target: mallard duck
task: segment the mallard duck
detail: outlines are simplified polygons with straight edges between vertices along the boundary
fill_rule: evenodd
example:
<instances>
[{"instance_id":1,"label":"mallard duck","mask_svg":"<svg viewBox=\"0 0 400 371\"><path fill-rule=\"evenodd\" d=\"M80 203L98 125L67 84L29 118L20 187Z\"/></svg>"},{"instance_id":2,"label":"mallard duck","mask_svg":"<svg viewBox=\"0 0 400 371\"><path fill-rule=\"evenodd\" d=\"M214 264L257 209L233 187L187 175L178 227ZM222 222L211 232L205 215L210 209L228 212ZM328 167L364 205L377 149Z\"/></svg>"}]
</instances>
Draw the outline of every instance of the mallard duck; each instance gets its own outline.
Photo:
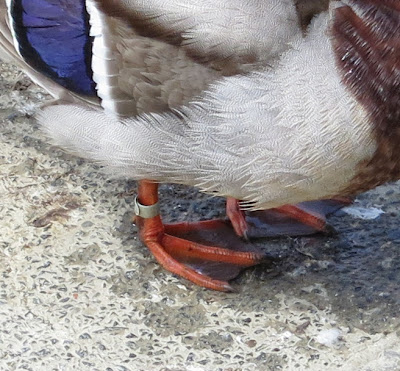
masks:
<instances>
[{"instance_id":1,"label":"mallard duck","mask_svg":"<svg viewBox=\"0 0 400 371\"><path fill-rule=\"evenodd\" d=\"M247 266L255 264L263 257L259 254L232 252L181 240L166 234L174 229L164 227L158 214L157 182L172 182L196 186L204 191L241 200L241 207L252 209L269 209L311 200L354 194L387 181L399 178L400 161L395 150L398 137L388 130L398 121L398 80L392 78L398 71L398 53L395 47L399 30L399 11L397 2L386 0L377 4L371 0L332 2L330 11L317 17L303 38L295 5L288 1L224 3L201 2L199 6L184 4L167 4L161 1L126 1L122 3L110 1L90 2L94 9L88 9L94 39L93 50L103 51L98 66L117 66L118 74L101 74L102 69L93 68L93 75L105 112L82 105L62 105L44 108L38 120L58 145L84 156L99 161L123 175L140 180L137 207L137 219L142 239L164 267L203 286L219 290L230 290L228 283L200 274L178 260L183 255ZM183 53L184 59L200 67L203 85L175 103L167 99L161 110L187 104L169 113L155 113L125 118L148 110L137 103L134 112L129 110L144 94L139 94L130 102L122 90L123 51L133 51L100 34L101 45L96 50L96 26L112 30L126 23L134 27L135 40L146 38ZM77 101L83 93L68 86L71 91L65 99ZM142 71L138 76L150 86L154 74ZM245 17L222 16L231 11L231 7ZM125 77L136 76L129 64ZM186 65L178 58L173 63L181 68ZM191 98L200 90L205 90L197 99ZM180 72L175 71L173 80L179 80ZM98 104L95 98L87 100L92 104ZM104 80L108 89L102 90ZM389 50L394 56L386 56Z\"/></svg>"}]
</instances>

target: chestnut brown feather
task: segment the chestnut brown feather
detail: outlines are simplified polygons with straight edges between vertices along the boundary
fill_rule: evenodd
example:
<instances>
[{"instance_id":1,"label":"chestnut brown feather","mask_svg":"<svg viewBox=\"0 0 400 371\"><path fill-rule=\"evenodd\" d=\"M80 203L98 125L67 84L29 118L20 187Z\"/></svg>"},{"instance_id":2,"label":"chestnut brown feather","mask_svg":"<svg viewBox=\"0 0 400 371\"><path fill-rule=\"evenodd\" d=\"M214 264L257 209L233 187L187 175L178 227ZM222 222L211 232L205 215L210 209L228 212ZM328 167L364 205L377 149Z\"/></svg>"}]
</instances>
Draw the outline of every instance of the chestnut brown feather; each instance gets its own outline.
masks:
<instances>
[{"instance_id":1,"label":"chestnut brown feather","mask_svg":"<svg viewBox=\"0 0 400 371\"><path fill-rule=\"evenodd\" d=\"M345 193L355 193L372 188L388 181L400 179L400 154L398 146L400 142L400 0L349 0L345 2L350 6L338 7L335 11L335 16L332 31L337 64L342 73L342 80L370 116L377 144L377 149L372 159L360 165L360 172Z\"/></svg>"}]
</instances>

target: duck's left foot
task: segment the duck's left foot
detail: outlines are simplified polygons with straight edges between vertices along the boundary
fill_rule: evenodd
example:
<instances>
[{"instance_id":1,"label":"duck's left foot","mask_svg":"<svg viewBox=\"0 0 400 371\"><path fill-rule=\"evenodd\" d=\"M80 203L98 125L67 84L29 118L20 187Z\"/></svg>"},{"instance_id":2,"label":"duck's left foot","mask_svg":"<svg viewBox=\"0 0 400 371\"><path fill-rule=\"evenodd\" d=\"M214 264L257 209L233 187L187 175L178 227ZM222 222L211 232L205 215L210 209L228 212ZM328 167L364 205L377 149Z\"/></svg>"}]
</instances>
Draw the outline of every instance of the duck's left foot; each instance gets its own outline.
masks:
<instances>
[{"instance_id":1,"label":"duck's left foot","mask_svg":"<svg viewBox=\"0 0 400 371\"><path fill-rule=\"evenodd\" d=\"M167 225L164 229L160 216L144 219L136 216L136 223L139 227L141 240L149 249L160 264L166 269L200 286L219 291L233 291L232 288L226 280L220 280L204 274L192 268L191 265L199 261L217 262L244 268L258 264L267 259L262 253L233 251L226 249L213 246L208 246L180 238L166 233L166 230L172 230ZM172 229L176 231L173 225Z\"/></svg>"},{"instance_id":2,"label":"duck's left foot","mask_svg":"<svg viewBox=\"0 0 400 371\"><path fill-rule=\"evenodd\" d=\"M188 234L205 230L214 230L227 225L222 221L199 222L194 224L188 223L181 223L163 226L158 210L157 203L158 199L157 192L158 185L147 181L140 181L139 186L138 198L135 204L136 217L135 222L139 229L140 238L149 249L160 264L166 269L203 287L220 291L234 291L227 281L233 278L244 268L264 262L274 260L262 253L247 251L236 251L224 248L202 244L174 236L171 234ZM204 269L204 262L212 264Z\"/></svg>"}]
</instances>

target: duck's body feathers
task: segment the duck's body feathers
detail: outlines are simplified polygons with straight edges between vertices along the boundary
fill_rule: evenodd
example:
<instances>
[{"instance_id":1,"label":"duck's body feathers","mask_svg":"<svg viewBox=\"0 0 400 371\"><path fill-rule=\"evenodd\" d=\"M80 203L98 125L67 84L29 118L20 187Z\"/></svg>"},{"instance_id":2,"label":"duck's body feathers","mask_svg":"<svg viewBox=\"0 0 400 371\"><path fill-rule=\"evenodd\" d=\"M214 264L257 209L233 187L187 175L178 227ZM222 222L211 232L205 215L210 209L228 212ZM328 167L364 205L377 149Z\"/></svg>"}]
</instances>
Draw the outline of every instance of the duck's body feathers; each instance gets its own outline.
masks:
<instances>
[{"instance_id":1,"label":"duck's body feathers","mask_svg":"<svg viewBox=\"0 0 400 371\"><path fill-rule=\"evenodd\" d=\"M371 158L376 148L368 115L342 83L342 77L336 66L333 48L328 31L329 17L326 13L318 19L307 38L298 40L292 49L285 54L276 68L244 76L226 78L213 86L199 99L175 114L153 115L120 121L106 118L103 114L68 106L45 111L40 120L57 144L99 161L128 177L180 183L197 186L206 191L243 200L254 208L269 208L285 204L330 197L340 193L356 174L358 164ZM63 117L69 117L67 126Z\"/></svg>"}]
</instances>

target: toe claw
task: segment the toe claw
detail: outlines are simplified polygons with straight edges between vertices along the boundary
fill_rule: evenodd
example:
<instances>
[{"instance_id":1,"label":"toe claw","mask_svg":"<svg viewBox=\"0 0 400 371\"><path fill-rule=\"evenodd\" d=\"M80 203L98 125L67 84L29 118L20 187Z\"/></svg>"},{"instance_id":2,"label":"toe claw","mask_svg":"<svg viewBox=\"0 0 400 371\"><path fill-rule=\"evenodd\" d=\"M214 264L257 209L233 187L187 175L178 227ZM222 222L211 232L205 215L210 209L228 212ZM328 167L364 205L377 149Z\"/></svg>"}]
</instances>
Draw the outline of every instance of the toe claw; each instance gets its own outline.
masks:
<instances>
[{"instance_id":1,"label":"toe claw","mask_svg":"<svg viewBox=\"0 0 400 371\"><path fill-rule=\"evenodd\" d=\"M233 293L238 291L232 287L227 281L226 283L223 287L224 291L223 289L224 292Z\"/></svg>"}]
</instances>

